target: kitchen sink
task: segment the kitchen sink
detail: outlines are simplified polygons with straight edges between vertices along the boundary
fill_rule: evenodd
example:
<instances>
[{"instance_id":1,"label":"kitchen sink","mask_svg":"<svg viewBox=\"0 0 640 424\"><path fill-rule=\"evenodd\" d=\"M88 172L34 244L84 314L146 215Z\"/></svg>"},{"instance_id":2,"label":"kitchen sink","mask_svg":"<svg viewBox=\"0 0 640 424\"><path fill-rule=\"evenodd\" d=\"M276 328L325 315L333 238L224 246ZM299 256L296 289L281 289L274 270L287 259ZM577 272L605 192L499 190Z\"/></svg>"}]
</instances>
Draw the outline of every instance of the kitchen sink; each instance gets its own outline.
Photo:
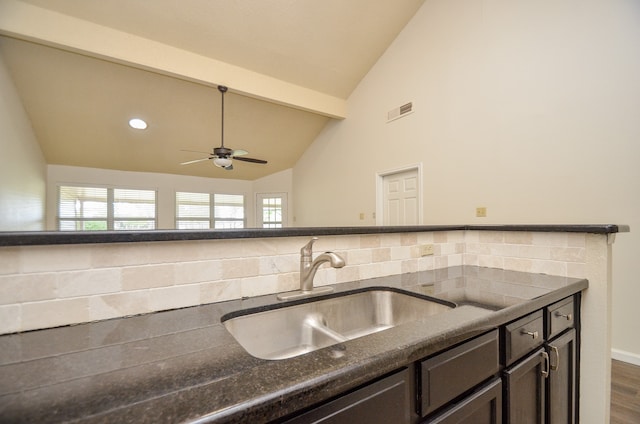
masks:
<instances>
[{"instance_id":1,"label":"kitchen sink","mask_svg":"<svg viewBox=\"0 0 640 424\"><path fill-rule=\"evenodd\" d=\"M293 357L410 322L421 320L454 308L455 304L391 288L369 288L274 306L270 309L256 308L231 313L222 317L222 321L226 328L247 352L253 356L264 359L277 360Z\"/></svg>"}]
</instances>

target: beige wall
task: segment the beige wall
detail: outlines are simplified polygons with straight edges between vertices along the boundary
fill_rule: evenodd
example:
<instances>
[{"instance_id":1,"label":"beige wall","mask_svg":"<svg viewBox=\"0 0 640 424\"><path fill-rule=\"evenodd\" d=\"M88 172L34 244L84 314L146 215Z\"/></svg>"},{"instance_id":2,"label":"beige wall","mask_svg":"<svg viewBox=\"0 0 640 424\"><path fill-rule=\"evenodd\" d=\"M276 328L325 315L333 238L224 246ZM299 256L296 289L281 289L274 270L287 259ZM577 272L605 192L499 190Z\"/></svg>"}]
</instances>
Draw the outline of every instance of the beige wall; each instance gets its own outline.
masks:
<instances>
[{"instance_id":1,"label":"beige wall","mask_svg":"<svg viewBox=\"0 0 640 424\"><path fill-rule=\"evenodd\" d=\"M545 0L533 2L504 0L428 0L348 99L348 119L328 125L294 168L295 211L300 225L370 224L358 218L361 211L368 217L375 209L375 173L421 162L424 170L424 224L554 223L618 223L631 225L632 233L619 235L614 250L614 322L613 337L614 349L630 353L640 364L640 337L632 323L640 321L640 286L634 261L640 240L640 89L640 3L627 0ZM415 113L386 124L386 112L412 100ZM475 218L476 206L487 206L488 218Z\"/></svg>"},{"instance_id":2,"label":"beige wall","mask_svg":"<svg viewBox=\"0 0 640 424\"><path fill-rule=\"evenodd\" d=\"M43 155L35 137L29 118L26 113L1 55L0 57L0 231L28 231L44 229L44 222L46 166Z\"/></svg>"}]
</instances>

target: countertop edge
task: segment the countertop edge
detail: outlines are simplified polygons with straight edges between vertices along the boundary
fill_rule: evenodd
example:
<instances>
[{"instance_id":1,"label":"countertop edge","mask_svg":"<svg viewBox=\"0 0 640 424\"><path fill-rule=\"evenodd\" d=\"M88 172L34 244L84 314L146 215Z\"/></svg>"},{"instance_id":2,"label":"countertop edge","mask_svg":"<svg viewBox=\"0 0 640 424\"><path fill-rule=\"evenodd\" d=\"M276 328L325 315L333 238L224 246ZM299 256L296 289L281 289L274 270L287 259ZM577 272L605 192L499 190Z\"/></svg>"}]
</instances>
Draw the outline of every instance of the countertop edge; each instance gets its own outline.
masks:
<instances>
[{"instance_id":1,"label":"countertop edge","mask_svg":"<svg viewBox=\"0 0 640 424\"><path fill-rule=\"evenodd\" d=\"M62 232L52 231L0 232L0 247L7 246L119 243L176 241L241 239L310 236L352 235L443 231L463 231L467 230L482 231L519 231L542 232L560 232L606 234L630 231L630 225L602 224L536 224L532 225L524 224L508 224L506 225L430 225L408 226L358 226L336 227L294 227L278 229L264 229L260 228L236 230L162 230L136 231Z\"/></svg>"}]
</instances>

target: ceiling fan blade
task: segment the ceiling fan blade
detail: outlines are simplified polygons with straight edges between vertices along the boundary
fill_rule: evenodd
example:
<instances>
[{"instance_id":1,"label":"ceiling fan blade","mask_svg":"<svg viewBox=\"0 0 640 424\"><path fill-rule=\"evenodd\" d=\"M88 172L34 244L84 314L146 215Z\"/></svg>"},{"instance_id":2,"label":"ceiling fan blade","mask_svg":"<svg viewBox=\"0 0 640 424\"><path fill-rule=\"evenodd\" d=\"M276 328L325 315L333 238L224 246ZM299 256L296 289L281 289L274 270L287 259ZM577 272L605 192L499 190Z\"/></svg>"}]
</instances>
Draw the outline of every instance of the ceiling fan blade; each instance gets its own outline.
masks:
<instances>
[{"instance_id":1,"label":"ceiling fan blade","mask_svg":"<svg viewBox=\"0 0 640 424\"><path fill-rule=\"evenodd\" d=\"M240 149L235 149L237 150L232 150L232 151L231 155L235 157L236 156L242 156L248 154L248 152L244 150Z\"/></svg>"},{"instance_id":2,"label":"ceiling fan blade","mask_svg":"<svg viewBox=\"0 0 640 424\"><path fill-rule=\"evenodd\" d=\"M186 165L195 163L209 160L212 158L210 157L206 157L208 158L203 158L189 161L181 163L179 164L182 165Z\"/></svg>"},{"instance_id":3,"label":"ceiling fan blade","mask_svg":"<svg viewBox=\"0 0 640 424\"><path fill-rule=\"evenodd\" d=\"M246 157L239 156L241 157L235 157L234 155L234 159L247 162L262 164L267 164L267 161L265 160L258 159Z\"/></svg>"}]
</instances>

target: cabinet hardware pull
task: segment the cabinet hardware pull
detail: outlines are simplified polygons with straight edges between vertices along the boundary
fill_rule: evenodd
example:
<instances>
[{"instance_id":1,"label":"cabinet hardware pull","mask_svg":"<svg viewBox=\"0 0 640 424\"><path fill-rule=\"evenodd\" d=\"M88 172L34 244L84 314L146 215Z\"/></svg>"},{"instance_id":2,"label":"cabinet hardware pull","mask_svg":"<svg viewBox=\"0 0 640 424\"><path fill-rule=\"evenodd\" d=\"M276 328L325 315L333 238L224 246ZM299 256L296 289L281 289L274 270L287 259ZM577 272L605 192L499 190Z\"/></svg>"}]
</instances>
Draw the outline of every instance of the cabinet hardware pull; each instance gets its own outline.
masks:
<instances>
[{"instance_id":1,"label":"cabinet hardware pull","mask_svg":"<svg viewBox=\"0 0 640 424\"><path fill-rule=\"evenodd\" d=\"M551 352L555 357L555 361L550 360L550 369L553 371L557 371L559 368L559 359L560 361L559 355L559 351L557 347L552 345L550 345Z\"/></svg>"},{"instance_id":2,"label":"cabinet hardware pull","mask_svg":"<svg viewBox=\"0 0 640 424\"><path fill-rule=\"evenodd\" d=\"M562 314L561 312L557 311L555 313L556 318L557 317L565 318L566 320L570 321L574 318L573 317L571 313L567 314Z\"/></svg>"},{"instance_id":3,"label":"cabinet hardware pull","mask_svg":"<svg viewBox=\"0 0 640 424\"><path fill-rule=\"evenodd\" d=\"M539 334L538 331L530 332L523 329L521 332L522 335L528 335L532 337L532 339L536 339L537 338Z\"/></svg>"},{"instance_id":4,"label":"cabinet hardware pull","mask_svg":"<svg viewBox=\"0 0 640 424\"><path fill-rule=\"evenodd\" d=\"M542 352L542 355L545 363L544 367L541 372L541 373L544 378L548 378L549 375L550 365L549 355L545 352Z\"/></svg>"}]
</instances>

